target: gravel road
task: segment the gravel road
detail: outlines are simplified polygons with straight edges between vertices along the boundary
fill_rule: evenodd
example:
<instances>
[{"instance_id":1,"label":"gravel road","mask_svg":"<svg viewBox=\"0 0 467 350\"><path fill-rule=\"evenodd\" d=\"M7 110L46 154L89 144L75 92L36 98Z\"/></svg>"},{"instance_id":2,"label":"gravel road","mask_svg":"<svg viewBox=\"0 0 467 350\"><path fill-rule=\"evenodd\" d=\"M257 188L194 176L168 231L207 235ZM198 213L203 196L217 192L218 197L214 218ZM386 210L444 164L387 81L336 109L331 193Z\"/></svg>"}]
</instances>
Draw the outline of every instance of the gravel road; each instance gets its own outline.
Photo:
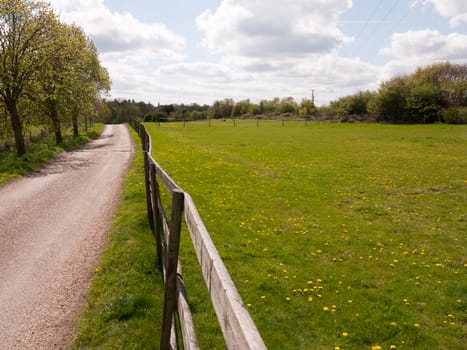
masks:
<instances>
[{"instance_id":1,"label":"gravel road","mask_svg":"<svg viewBox=\"0 0 467 350\"><path fill-rule=\"evenodd\" d=\"M75 320L84 304L91 278L106 239L112 216L118 202L122 181L133 153L133 147L127 128L122 125L106 125L101 137L79 150L67 153L43 169L0 188L0 349L66 349L73 339Z\"/></svg>"}]
</instances>

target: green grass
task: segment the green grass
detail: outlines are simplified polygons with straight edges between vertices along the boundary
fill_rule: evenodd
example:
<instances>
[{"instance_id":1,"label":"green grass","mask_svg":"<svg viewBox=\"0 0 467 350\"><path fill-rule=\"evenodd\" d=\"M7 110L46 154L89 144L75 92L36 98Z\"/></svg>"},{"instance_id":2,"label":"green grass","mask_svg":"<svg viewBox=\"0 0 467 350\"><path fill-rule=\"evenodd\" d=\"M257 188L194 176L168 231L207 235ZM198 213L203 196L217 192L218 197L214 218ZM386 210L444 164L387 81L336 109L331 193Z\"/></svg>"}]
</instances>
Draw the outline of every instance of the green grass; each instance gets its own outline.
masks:
<instances>
[{"instance_id":1,"label":"green grass","mask_svg":"<svg viewBox=\"0 0 467 350\"><path fill-rule=\"evenodd\" d=\"M395 125L285 123L261 121L258 129L254 121L238 121L235 129L230 122L213 122L211 128L205 123L146 125L153 138L153 155L183 189L191 194L222 257L238 289L269 349L369 349L378 345L385 349L464 349L467 331L466 322L467 285L466 281L467 143L467 127L443 125L405 126ZM224 345L208 300L188 235L184 232L181 255L190 303L193 308L201 349L223 349Z\"/></svg>"},{"instance_id":2,"label":"green grass","mask_svg":"<svg viewBox=\"0 0 467 350\"><path fill-rule=\"evenodd\" d=\"M98 123L89 128L87 132L83 133L78 137L73 137L71 130L67 130L64 134L64 141L62 145L57 146L52 135L44 139L26 144L27 153L19 158L14 150L10 151L0 152L0 186L19 176L25 175L42 166L48 161L52 159L62 152L74 149L98 137L104 128L103 124Z\"/></svg>"},{"instance_id":3,"label":"green grass","mask_svg":"<svg viewBox=\"0 0 467 350\"><path fill-rule=\"evenodd\" d=\"M160 329L160 322L162 318L163 294L161 275L156 263L156 252L153 237L147 221L146 212L143 160L140 143L135 132L130 129L136 144L136 153L124 182L121 203L115 215L109 239L99 265L95 272L86 307L79 323L78 335L71 349L155 349L159 341Z\"/></svg>"}]
</instances>

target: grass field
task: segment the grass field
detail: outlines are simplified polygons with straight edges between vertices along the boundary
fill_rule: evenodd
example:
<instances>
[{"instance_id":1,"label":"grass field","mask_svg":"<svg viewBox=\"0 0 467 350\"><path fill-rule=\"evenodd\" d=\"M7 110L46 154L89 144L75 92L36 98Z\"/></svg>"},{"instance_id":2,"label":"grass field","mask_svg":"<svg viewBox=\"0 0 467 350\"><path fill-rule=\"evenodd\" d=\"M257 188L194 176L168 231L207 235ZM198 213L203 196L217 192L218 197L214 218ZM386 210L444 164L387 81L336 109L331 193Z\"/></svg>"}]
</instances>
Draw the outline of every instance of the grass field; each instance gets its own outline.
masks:
<instances>
[{"instance_id":1,"label":"grass field","mask_svg":"<svg viewBox=\"0 0 467 350\"><path fill-rule=\"evenodd\" d=\"M237 121L235 128L231 122L214 121L210 127L205 122L182 124L145 124L153 138L153 155L183 189L191 194L220 253L238 289L269 349L465 349L467 338L466 314L467 292L466 265L467 159L467 127L442 125L406 126L354 124L309 124L270 122ZM184 274L202 348L223 349L224 345L199 275L197 261L185 232L181 252Z\"/></svg>"}]
</instances>

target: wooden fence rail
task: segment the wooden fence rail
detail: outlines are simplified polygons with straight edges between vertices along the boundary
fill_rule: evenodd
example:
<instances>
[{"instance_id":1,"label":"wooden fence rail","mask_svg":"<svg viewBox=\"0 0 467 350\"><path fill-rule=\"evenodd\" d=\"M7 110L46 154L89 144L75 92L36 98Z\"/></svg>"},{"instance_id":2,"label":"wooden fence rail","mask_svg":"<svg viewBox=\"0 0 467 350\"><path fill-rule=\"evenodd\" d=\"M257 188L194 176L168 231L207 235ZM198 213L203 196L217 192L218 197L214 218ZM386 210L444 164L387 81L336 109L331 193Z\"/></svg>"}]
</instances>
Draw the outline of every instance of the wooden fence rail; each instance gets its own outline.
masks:
<instances>
[{"instance_id":1,"label":"wooden fence rail","mask_svg":"<svg viewBox=\"0 0 467 350\"><path fill-rule=\"evenodd\" d=\"M184 350L194 350L199 349L191 312L187 299L187 293L183 281L182 268L178 258L181 226L184 219L193 243L204 279L228 349L265 350L266 347L237 290L206 228L190 195L182 190L155 160L151 155L152 147L151 139L144 126L136 121L132 121L131 125L138 132L143 144L146 190L147 212L150 225L155 238L157 255L164 281L164 304L160 345L160 350L173 350L178 349L177 339L182 339ZM172 201L170 219L164 209L159 190L159 181L171 193ZM177 330L175 319L176 314L180 325Z\"/></svg>"}]
</instances>

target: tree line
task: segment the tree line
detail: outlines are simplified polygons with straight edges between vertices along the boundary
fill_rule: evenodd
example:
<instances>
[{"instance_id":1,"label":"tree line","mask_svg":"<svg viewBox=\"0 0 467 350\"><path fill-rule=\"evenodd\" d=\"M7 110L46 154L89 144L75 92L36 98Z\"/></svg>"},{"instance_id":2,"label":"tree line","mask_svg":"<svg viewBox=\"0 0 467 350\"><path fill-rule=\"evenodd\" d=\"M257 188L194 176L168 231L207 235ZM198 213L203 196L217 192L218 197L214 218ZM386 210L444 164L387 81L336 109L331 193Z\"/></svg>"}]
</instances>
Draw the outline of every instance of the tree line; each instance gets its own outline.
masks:
<instances>
[{"instance_id":1,"label":"tree line","mask_svg":"<svg viewBox=\"0 0 467 350\"><path fill-rule=\"evenodd\" d=\"M374 92L366 91L343 97L331 102L328 106L321 111L323 115L337 116L343 118L347 116L360 116L372 121L392 123L432 123L437 122L458 123L467 123L467 64L455 64L444 62L417 68L415 72L409 75L397 76L381 84L380 88Z\"/></svg>"},{"instance_id":2,"label":"tree line","mask_svg":"<svg viewBox=\"0 0 467 350\"><path fill-rule=\"evenodd\" d=\"M395 77L382 83L377 91L362 91L331 101L328 105L317 107L314 102L314 98L305 98L298 102L292 97L265 99L256 104L248 99L237 101L229 98L215 101L210 105L188 104L170 104L154 106L150 103L138 102L131 100L117 100L105 101L103 114L107 122L125 122L135 117L148 122L185 121L206 119L249 118L259 118L278 119L297 118L308 120L350 122L354 121L392 123L431 123L440 122L461 124L467 122L467 65L444 62L417 68L414 73Z\"/></svg>"},{"instance_id":3,"label":"tree line","mask_svg":"<svg viewBox=\"0 0 467 350\"><path fill-rule=\"evenodd\" d=\"M293 97L288 97L282 98L276 97L270 100L263 100L259 103L254 103L247 99L236 102L229 98L221 100L217 100L211 105L204 104L202 105L196 103L190 104L159 104L155 106L150 103L140 102L124 99L104 100L105 104L102 114L106 122L111 123L117 123L126 122L136 117L147 122L190 121L208 119L249 118L265 117L265 118L288 117L299 116L307 118L318 115L318 110L311 99L304 99L299 103L295 102Z\"/></svg>"},{"instance_id":4,"label":"tree line","mask_svg":"<svg viewBox=\"0 0 467 350\"><path fill-rule=\"evenodd\" d=\"M100 63L97 50L91 39L87 37L79 26L62 23L49 4L41 1L15 0L1 0L0 5L0 139L14 138L17 154L22 156L26 152L24 131L30 125L47 125L55 135L56 143L59 144L63 141L62 130L64 124L72 125L75 137L79 134L78 126L80 121L87 121L90 116L99 112L101 101L101 93L110 90L110 79L107 71Z\"/></svg>"}]
</instances>

